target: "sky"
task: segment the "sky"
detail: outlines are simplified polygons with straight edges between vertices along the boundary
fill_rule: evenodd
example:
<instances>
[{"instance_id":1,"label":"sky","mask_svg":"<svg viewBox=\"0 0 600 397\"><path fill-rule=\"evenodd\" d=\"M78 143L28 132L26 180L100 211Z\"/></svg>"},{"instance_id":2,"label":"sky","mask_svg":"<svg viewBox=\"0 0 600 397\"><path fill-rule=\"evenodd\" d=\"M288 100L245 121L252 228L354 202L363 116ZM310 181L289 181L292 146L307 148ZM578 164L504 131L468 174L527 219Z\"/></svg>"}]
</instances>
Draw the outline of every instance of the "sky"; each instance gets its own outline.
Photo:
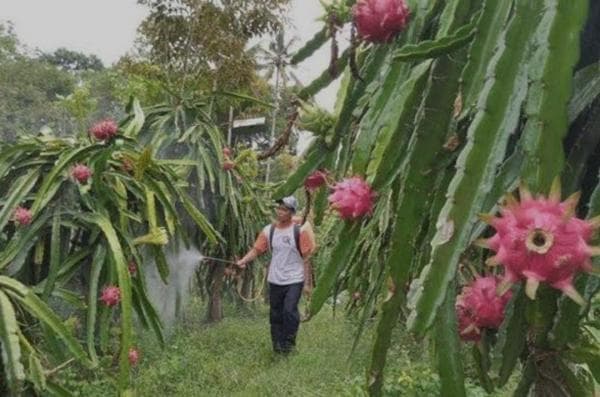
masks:
<instances>
[{"instance_id":1,"label":"sky","mask_svg":"<svg viewBox=\"0 0 600 397\"><path fill-rule=\"evenodd\" d=\"M137 27L147 13L146 9L134 0L0 0L0 20L13 22L15 30L21 42L31 48L38 48L44 51L52 51L60 47L64 47L90 54L95 54L107 65L112 64L133 47ZM288 32L289 38L298 38L294 48L298 47L323 26L317 19L323 12L319 0L293 0L289 16L292 25ZM300 66L294 71L303 84L307 84L324 70L329 62L329 51L327 45ZM331 110L334 105L338 84L333 85L319 94L316 99L320 105ZM266 40L261 41L266 44Z\"/></svg>"}]
</instances>

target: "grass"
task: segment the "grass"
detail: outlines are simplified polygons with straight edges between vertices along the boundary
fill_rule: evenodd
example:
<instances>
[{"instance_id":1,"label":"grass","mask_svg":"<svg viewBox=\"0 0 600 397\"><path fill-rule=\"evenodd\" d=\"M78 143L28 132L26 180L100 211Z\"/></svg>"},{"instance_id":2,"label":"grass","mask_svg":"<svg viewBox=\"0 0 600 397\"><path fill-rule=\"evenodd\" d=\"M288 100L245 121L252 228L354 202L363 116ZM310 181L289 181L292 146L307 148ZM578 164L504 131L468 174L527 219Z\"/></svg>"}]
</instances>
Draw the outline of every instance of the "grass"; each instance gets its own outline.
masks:
<instances>
[{"instance_id":1,"label":"grass","mask_svg":"<svg viewBox=\"0 0 600 397\"><path fill-rule=\"evenodd\" d=\"M139 369L135 382L139 395L204 396L321 396L342 395L348 391L354 383L361 380L368 347L365 343L360 345L354 360L347 360L352 343L352 327L346 322L332 317L331 312L325 313L302 325L298 337L298 352L285 356L277 355L272 352L266 307L261 307L255 313L248 315L230 314L219 325L205 326L196 321L192 321L176 331L166 349L162 351L154 346L144 354L144 362Z\"/></svg>"},{"instance_id":2,"label":"grass","mask_svg":"<svg viewBox=\"0 0 600 397\"><path fill-rule=\"evenodd\" d=\"M307 396L365 396L364 388L365 370L368 364L372 329L368 329L351 359L349 355L354 339L354 326L340 311L335 317L328 307L309 322L302 323L297 342L298 351L288 356L275 355L271 349L267 306L259 306L253 311L238 312L232 307L227 308L226 318L218 324L208 326L202 322L204 311L197 302L192 305L184 320L171 334L163 351L151 334L143 333L138 341L142 359L132 375L138 396ZM427 396L440 395L439 380L428 363L427 348L399 329L389 353L386 374L385 396ZM78 389L76 394L87 397L113 395L117 391L104 374L95 373L86 379L70 380L69 387ZM469 396L481 396L488 395L471 381L467 386ZM510 395L507 391L499 391L495 396Z\"/></svg>"}]
</instances>

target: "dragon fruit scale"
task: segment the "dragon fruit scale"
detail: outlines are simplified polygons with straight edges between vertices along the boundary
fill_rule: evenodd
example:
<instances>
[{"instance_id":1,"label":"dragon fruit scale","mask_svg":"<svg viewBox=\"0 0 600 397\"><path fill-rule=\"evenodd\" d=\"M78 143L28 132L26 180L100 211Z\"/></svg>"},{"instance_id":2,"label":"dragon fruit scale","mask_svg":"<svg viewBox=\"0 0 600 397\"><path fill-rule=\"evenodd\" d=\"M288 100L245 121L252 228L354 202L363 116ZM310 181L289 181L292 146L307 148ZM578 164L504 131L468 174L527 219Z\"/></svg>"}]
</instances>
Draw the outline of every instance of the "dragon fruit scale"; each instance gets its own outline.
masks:
<instances>
[{"instance_id":1,"label":"dragon fruit scale","mask_svg":"<svg viewBox=\"0 0 600 397\"><path fill-rule=\"evenodd\" d=\"M591 270L591 256L600 255L600 248L588 245L593 233L600 225L600 217L587 220L576 218L575 211L579 197L578 193L574 194L561 203L560 183L556 180L548 197L542 196L533 197L524 185L520 189L520 201L516 200L512 195L508 195L498 217L484 215L483 219L497 231L491 238L478 241L479 244L497 253L488 259L488 265L500 265L504 267L504 279L499 289L500 291L521 280L526 280L526 293L531 299L535 299L536 291L540 283L545 283L559 290L582 306L585 302L573 285L573 279L579 272Z\"/></svg>"},{"instance_id":2,"label":"dragon fruit scale","mask_svg":"<svg viewBox=\"0 0 600 397\"><path fill-rule=\"evenodd\" d=\"M337 211L342 219L356 219L372 213L373 209L373 202L376 195L372 190L368 183L359 177L351 177L343 180L335 184L333 188L333 193L328 197L331 207Z\"/></svg>"},{"instance_id":3,"label":"dragon fruit scale","mask_svg":"<svg viewBox=\"0 0 600 397\"><path fill-rule=\"evenodd\" d=\"M459 332L461 339L468 341L479 341L481 337L481 328L495 329L499 328L504 318L504 311L505 307L512 295L511 291L507 291L500 296L496 292L499 284L499 280L496 276L477 277L470 285L464 287L461 293L457 298L455 306L458 320Z\"/></svg>"},{"instance_id":4,"label":"dragon fruit scale","mask_svg":"<svg viewBox=\"0 0 600 397\"><path fill-rule=\"evenodd\" d=\"M109 285L103 288L100 299L106 306L111 307L116 305L120 302L121 298L120 290L117 286Z\"/></svg>"},{"instance_id":5,"label":"dragon fruit scale","mask_svg":"<svg viewBox=\"0 0 600 397\"><path fill-rule=\"evenodd\" d=\"M358 34L363 40L375 43L385 43L390 41L399 33L404 30L408 22L410 13L405 0L359 0L353 8L353 17L357 30Z\"/></svg>"}]
</instances>

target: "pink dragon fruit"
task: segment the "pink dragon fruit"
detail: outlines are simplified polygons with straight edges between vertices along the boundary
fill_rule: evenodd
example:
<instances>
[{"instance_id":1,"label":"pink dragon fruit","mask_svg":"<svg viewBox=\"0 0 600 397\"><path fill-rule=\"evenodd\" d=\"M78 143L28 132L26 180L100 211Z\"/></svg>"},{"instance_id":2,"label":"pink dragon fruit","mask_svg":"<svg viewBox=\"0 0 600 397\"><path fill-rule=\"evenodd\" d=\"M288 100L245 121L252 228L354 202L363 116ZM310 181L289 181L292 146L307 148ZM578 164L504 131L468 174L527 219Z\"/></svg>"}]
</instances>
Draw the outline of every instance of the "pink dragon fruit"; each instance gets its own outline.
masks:
<instances>
[{"instance_id":1,"label":"pink dragon fruit","mask_svg":"<svg viewBox=\"0 0 600 397\"><path fill-rule=\"evenodd\" d=\"M498 278L491 276L485 277L478 277L469 285L464 287L456 302L455 307L457 313L459 332L461 339L468 341L479 341L481 337L481 328L497 329L501 324L503 320L505 307L512 295L511 291L506 291L502 296L498 296L496 292L499 282Z\"/></svg>"},{"instance_id":2,"label":"pink dragon fruit","mask_svg":"<svg viewBox=\"0 0 600 397\"><path fill-rule=\"evenodd\" d=\"M81 164L76 164L73 168L71 172L71 175L78 183L83 184L87 183L92 174L90 168L86 166Z\"/></svg>"},{"instance_id":3,"label":"pink dragon fruit","mask_svg":"<svg viewBox=\"0 0 600 397\"><path fill-rule=\"evenodd\" d=\"M32 217L33 219L32 212L28 209L21 206L17 207L14 213L14 221L18 224L22 226L29 225L32 221Z\"/></svg>"},{"instance_id":4,"label":"pink dragon fruit","mask_svg":"<svg viewBox=\"0 0 600 397\"><path fill-rule=\"evenodd\" d=\"M226 147L224 147L222 151L223 155L225 158L229 158L231 156L232 152L230 148Z\"/></svg>"},{"instance_id":5,"label":"pink dragon fruit","mask_svg":"<svg viewBox=\"0 0 600 397\"><path fill-rule=\"evenodd\" d=\"M131 347L128 352L128 358L130 365L135 366L138 364L139 358L139 353L137 349L133 347Z\"/></svg>"},{"instance_id":6,"label":"pink dragon fruit","mask_svg":"<svg viewBox=\"0 0 600 397\"><path fill-rule=\"evenodd\" d=\"M110 119L106 119L101 121L94 124L89 130L92 135L98 140L104 141L108 140L117 134L118 126L114 120Z\"/></svg>"},{"instance_id":7,"label":"pink dragon fruit","mask_svg":"<svg viewBox=\"0 0 600 397\"><path fill-rule=\"evenodd\" d=\"M522 279L526 279L526 293L531 299L535 299L535 294L540 282L544 282L561 291L576 302L583 305L584 301L572 284L574 276L580 271L591 271L591 256L600 254L600 248L588 246L594 230L600 226L600 217L589 220L583 220L574 216L579 197L576 193L561 203L560 185L555 181L549 197L539 196L534 198L524 186L520 190L520 203L512 195L508 195L500 217L482 216L497 232L488 240L480 240L479 244L494 251L496 255L488 259L488 265L503 265L505 273L500 290L506 289L513 283Z\"/></svg>"},{"instance_id":8,"label":"pink dragon fruit","mask_svg":"<svg viewBox=\"0 0 600 397\"><path fill-rule=\"evenodd\" d=\"M337 210L342 219L355 219L372 213L373 207L373 201L376 195L368 184L361 177L354 177L345 179L338 183L333 187L334 191L328 199L332 207Z\"/></svg>"},{"instance_id":9,"label":"pink dragon fruit","mask_svg":"<svg viewBox=\"0 0 600 397\"><path fill-rule=\"evenodd\" d=\"M375 43L383 43L391 41L397 34L403 31L408 22L410 13L405 0L359 0L353 8L353 15L358 34L363 40Z\"/></svg>"},{"instance_id":10,"label":"pink dragon fruit","mask_svg":"<svg viewBox=\"0 0 600 397\"><path fill-rule=\"evenodd\" d=\"M227 160L223 162L222 166L223 170L228 171L233 170L231 169L235 168L235 163L229 160Z\"/></svg>"},{"instance_id":11,"label":"pink dragon fruit","mask_svg":"<svg viewBox=\"0 0 600 397\"><path fill-rule=\"evenodd\" d=\"M117 305L120 301L121 298L120 289L115 286L109 285L104 287L102 291L100 300L107 306L111 307Z\"/></svg>"},{"instance_id":12,"label":"pink dragon fruit","mask_svg":"<svg viewBox=\"0 0 600 397\"><path fill-rule=\"evenodd\" d=\"M327 179L328 173L326 170L317 170L307 177L304 183L305 188L311 191L313 191L319 188L327 183Z\"/></svg>"}]
</instances>

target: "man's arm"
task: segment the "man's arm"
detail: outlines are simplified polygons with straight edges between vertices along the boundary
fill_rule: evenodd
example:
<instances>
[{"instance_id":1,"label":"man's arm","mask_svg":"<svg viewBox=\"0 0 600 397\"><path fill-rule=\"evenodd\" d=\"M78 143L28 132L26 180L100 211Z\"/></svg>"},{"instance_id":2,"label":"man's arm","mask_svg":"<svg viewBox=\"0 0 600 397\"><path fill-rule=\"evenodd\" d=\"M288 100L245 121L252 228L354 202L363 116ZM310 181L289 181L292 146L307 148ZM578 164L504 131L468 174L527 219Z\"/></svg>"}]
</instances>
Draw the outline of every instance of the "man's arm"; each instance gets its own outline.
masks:
<instances>
[{"instance_id":1,"label":"man's arm","mask_svg":"<svg viewBox=\"0 0 600 397\"><path fill-rule=\"evenodd\" d=\"M312 228L307 221L301 230L300 239L300 246L301 252L303 259L304 281L304 287L303 287L305 294L310 296L312 292L313 281L312 278L312 266L310 260L310 258L314 252L315 248L315 243L314 234Z\"/></svg>"},{"instance_id":2,"label":"man's arm","mask_svg":"<svg viewBox=\"0 0 600 397\"><path fill-rule=\"evenodd\" d=\"M251 262L266 251L268 247L268 242L264 232L260 232L255 242L253 247L246 253L244 257L236 262L236 265L241 268L245 268L247 264Z\"/></svg>"},{"instance_id":3,"label":"man's arm","mask_svg":"<svg viewBox=\"0 0 600 397\"><path fill-rule=\"evenodd\" d=\"M259 253L256 248L253 247L247 252L245 256L236 262L236 265L242 268L245 268L247 264L251 262L259 256Z\"/></svg>"},{"instance_id":4,"label":"man's arm","mask_svg":"<svg viewBox=\"0 0 600 397\"><path fill-rule=\"evenodd\" d=\"M305 258L303 262L304 276L304 283L303 290L306 295L310 296L312 293L312 288L313 284L312 279L312 273L311 264L309 258Z\"/></svg>"}]
</instances>

